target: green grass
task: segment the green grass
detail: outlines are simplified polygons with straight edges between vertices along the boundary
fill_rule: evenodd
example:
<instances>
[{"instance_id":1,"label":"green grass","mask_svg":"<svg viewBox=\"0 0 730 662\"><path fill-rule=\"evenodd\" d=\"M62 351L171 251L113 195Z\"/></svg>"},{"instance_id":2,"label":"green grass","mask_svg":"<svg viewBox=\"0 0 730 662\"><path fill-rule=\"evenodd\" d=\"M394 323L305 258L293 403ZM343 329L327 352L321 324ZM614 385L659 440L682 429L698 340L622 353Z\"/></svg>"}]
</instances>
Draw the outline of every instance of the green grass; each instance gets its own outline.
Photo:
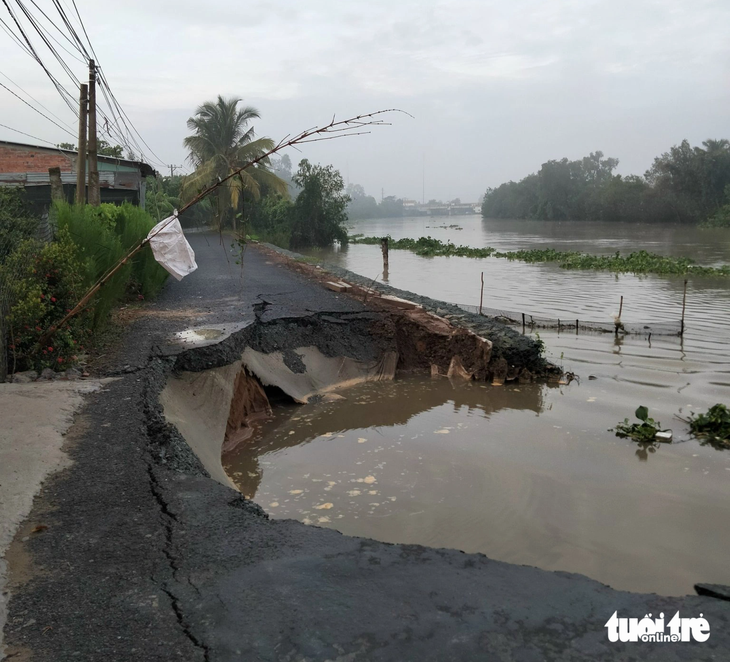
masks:
<instances>
[{"instance_id":1,"label":"green grass","mask_svg":"<svg viewBox=\"0 0 730 662\"><path fill-rule=\"evenodd\" d=\"M600 270L623 273L669 275L683 276L688 275L723 277L730 277L730 264L718 268L696 265L692 259L683 257L669 257L647 252L642 250L623 255L619 251L612 255L594 255L571 251L567 252L550 249L537 249L501 252L492 247L476 248L440 241L429 236L416 239L389 240L389 248L396 250L409 250L420 256L448 256L478 258L487 258L492 257L531 263L557 262L564 269ZM361 235L352 235L349 241L354 244L380 245L381 237L365 237Z\"/></svg>"}]
</instances>

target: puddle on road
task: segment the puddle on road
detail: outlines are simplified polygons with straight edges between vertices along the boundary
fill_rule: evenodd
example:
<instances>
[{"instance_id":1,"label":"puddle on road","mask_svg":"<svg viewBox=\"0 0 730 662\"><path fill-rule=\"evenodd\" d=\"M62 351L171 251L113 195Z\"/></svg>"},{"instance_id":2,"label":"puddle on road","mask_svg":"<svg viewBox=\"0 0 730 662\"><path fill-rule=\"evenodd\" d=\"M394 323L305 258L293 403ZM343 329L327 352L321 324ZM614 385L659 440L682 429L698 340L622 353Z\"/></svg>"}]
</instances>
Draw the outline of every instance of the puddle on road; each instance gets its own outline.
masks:
<instances>
[{"instance_id":1,"label":"puddle on road","mask_svg":"<svg viewBox=\"0 0 730 662\"><path fill-rule=\"evenodd\" d=\"M176 341L186 345L192 345L196 347L200 347L213 344L220 342L235 332L247 326L250 322L233 323L213 325L206 327L191 328L175 333L174 337Z\"/></svg>"},{"instance_id":2,"label":"puddle on road","mask_svg":"<svg viewBox=\"0 0 730 662\"><path fill-rule=\"evenodd\" d=\"M730 505L726 499L730 470L730 457L693 442L643 449L606 431L620 420L614 407L600 407L601 386L592 381L560 388L543 385L492 387L477 383L411 378L389 383L366 384L341 392L345 401L277 407L273 419L261 424L251 441L224 457L225 468L242 493L258 502L273 518L289 518L387 542L415 543L484 553L493 559L585 574L619 589L677 595L692 593L694 582L730 583L726 552L730 545Z\"/></svg>"}]
</instances>

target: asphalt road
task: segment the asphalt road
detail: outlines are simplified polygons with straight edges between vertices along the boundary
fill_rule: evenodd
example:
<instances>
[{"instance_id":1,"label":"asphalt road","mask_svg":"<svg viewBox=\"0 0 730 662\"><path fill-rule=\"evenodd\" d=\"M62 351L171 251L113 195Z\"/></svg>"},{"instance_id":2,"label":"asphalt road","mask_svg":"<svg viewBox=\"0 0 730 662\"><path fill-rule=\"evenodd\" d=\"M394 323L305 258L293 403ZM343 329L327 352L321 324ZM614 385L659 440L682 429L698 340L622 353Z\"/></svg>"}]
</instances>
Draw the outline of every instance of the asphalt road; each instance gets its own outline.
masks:
<instances>
[{"instance_id":1,"label":"asphalt road","mask_svg":"<svg viewBox=\"0 0 730 662\"><path fill-rule=\"evenodd\" d=\"M511 565L456 551L379 543L289 521L273 521L235 492L200 474L175 471L150 450L157 384L166 361L181 350L171 335L192 326L251 321L262 312L268 319L305 317L317 312L358 312L363 306L345 296L334 294L272 262L254 249L247 249L243 269L224 254L216 236L191 236L200 269L180 283L171 282L149 314L130 326L122 349L109 364L109 372L123 375L103 392L92 395L71 430L66 447L74 465L46 481L24 529L43 524L48 528L18 543L10 567L14 583L5 635L11 658L44 661L263 660L521 660L730 660L730 602L702 597L673 598L618 592L582 576ZM648 613L707 618L713 632L706 643L609 643L604 625L617 609L620 615L641 618Z\"/></svg>"}]
</instances>

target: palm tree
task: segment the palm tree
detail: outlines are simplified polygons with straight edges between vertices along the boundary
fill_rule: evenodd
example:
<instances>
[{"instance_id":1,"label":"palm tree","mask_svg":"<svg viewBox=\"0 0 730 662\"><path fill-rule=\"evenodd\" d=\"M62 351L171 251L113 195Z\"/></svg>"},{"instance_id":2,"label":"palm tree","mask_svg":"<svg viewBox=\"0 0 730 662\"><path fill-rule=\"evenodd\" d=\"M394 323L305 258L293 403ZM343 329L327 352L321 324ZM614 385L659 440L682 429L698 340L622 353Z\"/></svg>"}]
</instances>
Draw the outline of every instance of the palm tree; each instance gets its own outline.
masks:
<instances>
[{"instance_id":1,"label":"palm tree","mask_svg":"<svg viewBox=\"0 0 730 662\"><path fill-rule=\"evenodd\" d=\"M204 188L225 177L272 148L274 144L270 138L255 138L254 127L249 127L250 121L260 116L256 109L249 106L239 107L240 98L225 98L219 95L216 102L207 102L198 107L194 116L188 119L187 126L194 133L184 139L184 145L189 151L188 159L196 171L185 180L182 190L183 198L189 198ZM245 191L256 200L260 198L262 185L285 195L287 191L287 184L269 170L269 160L265 159L254 166L249 167L217 189L217 223L220 228L230 210L236 211ZM235 212L233 213L233 226L235 230Z\"/></svg>"}]
</instances>

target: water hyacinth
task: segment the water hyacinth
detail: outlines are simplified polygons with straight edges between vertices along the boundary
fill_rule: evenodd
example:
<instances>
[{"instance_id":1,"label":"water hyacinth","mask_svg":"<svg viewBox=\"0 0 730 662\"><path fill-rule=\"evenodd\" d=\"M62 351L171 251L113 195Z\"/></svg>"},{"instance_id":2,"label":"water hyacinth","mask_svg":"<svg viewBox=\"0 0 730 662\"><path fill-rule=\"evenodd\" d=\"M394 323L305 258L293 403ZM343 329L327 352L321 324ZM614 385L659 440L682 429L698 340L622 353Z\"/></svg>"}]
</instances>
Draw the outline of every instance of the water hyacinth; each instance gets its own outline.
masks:
<instances>
[{"instance_id":1,"label":"water hyacinth","mask_svg":"<svg viewBox=\"0 0 730 662\"><path fill-rule=\"evenodd\" d=\"M486 258L493 257L529 263L556 262L564 269L600 270L618 273L649 274L676 276L691 275L713 277L730 277L730 265L724 265L719 268L696 265L692 259L684 257L669 257L642 250L623 255L618 251L612 255L594 255L572 251L559 251L552 249L534 249L502 252L490 247L477 248L466 246L458 246L450 242L443 242L429 236L416 239L408 238L396 240L389 239L388 247L395 250L409 250L420 256L428 257L437 256L447 256L477 258ZM380 245L381 237L365 237L361 235L352 235L349 241L354 244Z\"/></svg>"}]
</instances>

